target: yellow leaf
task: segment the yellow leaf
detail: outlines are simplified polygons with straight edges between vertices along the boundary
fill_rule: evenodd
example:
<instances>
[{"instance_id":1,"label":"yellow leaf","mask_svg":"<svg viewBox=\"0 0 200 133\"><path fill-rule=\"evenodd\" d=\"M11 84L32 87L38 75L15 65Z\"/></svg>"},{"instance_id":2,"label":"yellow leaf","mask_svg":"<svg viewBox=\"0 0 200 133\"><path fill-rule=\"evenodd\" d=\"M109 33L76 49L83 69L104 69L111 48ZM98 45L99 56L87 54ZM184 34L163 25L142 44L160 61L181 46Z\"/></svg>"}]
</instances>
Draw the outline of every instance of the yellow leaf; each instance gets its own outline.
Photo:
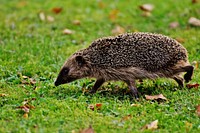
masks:
<instances>
[{"instance_id":1,"label":"yellow leaf","mask_svg":"<svg viewBox=\"0 0 200 133\"><path fill-rule=\"evenodd\" d=\"M28 113L26 113L22 116L25 118L28 118Z\"/></svg>"},{"instance_id":2,"label":"yellow leaf","mask_svg":"<svg viewBox=\"0 0 200 133\"><path fill-rule=\"evenodd\" d=\"M7 94L2 93L1 95L0 93L0 97L5 97L9 95Z\"/></svg>"},{"instance_id":3,"label":"yellow leaf","mask_svg":"<svg viewBox=\"0 0 200 133\"><path fill-rule=\"evenodd\" d=\"M113 21L116 19L119 12L119 10L115 9L111 11L110 11L109 15L109 19Z\"/></svg>"},{"instance_id":4,"label":"yellow leaf","mask_svg":"<svg viewBox=\"0 0 200 133\"><path fill-rule=\"evenodd\" d=\"M39 15L39 17L41 21L45 21L46 20L46 16L45 16L44 12L40 12Z\"/></svg>"}]
</instances>

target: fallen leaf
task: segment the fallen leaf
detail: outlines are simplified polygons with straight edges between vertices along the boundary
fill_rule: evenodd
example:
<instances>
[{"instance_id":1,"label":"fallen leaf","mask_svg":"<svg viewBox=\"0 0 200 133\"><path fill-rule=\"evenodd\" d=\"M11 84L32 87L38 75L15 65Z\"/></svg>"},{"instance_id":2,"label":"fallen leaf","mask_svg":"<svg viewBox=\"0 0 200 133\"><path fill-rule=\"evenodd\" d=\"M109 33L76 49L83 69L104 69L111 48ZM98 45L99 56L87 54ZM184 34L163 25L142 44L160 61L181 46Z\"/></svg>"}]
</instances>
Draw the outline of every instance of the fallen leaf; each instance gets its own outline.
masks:
<instances>
[{"instance_id":1,"label":"fallen leaf","mask_svg":"<svg viewBox=\"0 0 200 133\"><path fill-rule=\"evenodd\" d=\"M82 133L95 133L95 132L91 125L90 124L89 128L81 130L81 131L78 132Z\"/></svg>"},{"instance_id":2,"label":"fallen leaf","mask_svg":"<svg viewBox=\"0 0 200 133\"><path fill-rule=\"evenodd\" d=\"M51 16L47 16L47 21L50 22L54 22L54 17Z\"/></svg>"},{"instance_id":3,"label":"fallen leaf","mask_svg":"<svg viewBox=\"0 0 200 133\"><path fill-rule=\"evenodd\" d=\"M186 41L182 38L179 37L175 38L176 40L177 41L180 43L184 43Z\"/></svg>"},{"instance_id":4,"label":"fallen leaf","mask_svg":"<svg viewBox=\"0 0 200 133\"><path fill-rule=\"evenodd\" d=\"M22 78L26 79L30 78L27 76L22 76Z\"/></svg>"},{"instance_id":5,"label":"fallen leaf","mask_svg":"<svg viewBox=\"0 0 200 133\"><path fill-rule=\"evenodd\" d=\"M125 32L125 29L124 28L120 26L116 26L112 31L112 34L115 35L121 34Z\"/></svg>"},{"instance_id":6,"label":"fallen leaf","mask_svg":"<svg viewBox=\"0 0 200 133\"><path fill-rule=\"evenodd\" d=\"M17 5L17 7L21 8L26 6L27 4L27 2L25 1L20 1Z\"/></svg>"},{"instance_id":7,"label":"fallen leaf","mask_svg":"<svg viewBox=\"0 0 200 133\"><path fill-rule=\"evenodd\" d=\"M56 7L52 9L52 12L56 13L54 14L59 14L62 10L62 8L60 7Z\"/></svg>"},{"instance_id":8,"label":"fallen leaf","mask_svg":"<svg viewBox=\"0 0 200 133\"><path fill-rule=\"evenodd\" d=\"M154 5L150 4L142 4L144 5L140 5L139 8L143 11L150 12L154 9Z\"/></svg>"},{"instance_id":9,"label":"fallen leaf","mask_svg":"<svg viewBox=\"0 0 200 133\"><path fill-rule=\"evenodd\" d=\"M98 4L99 8L101 8L101 9L105 8L106 5L101 1L99 1Z\"/></svg>"},{"instance_id":10,"label":"fallen leaf","mask_svg":"<svg viewBox=\"0 0 200 133\"><path fill-rule=\"evenodd\" d=\"M22 106L15 107L18 109L21 109L24 113L23 117L26 118L28 118L28 114L31 109L35 109L35 107L29 104L30 101L35 100L37 99L35 98L30 99L32 100L25 100L22 102Z\"/></svg>"},{"instance_id":11,"label":"fallen leaf","mask_svg":"<svg viewBox=\"0 0 200 133\"><path fill-rule=\"evenodd\" d=\"M198 88L200 84L196 83L197 84L188 84L185 86L189 89L193 89L192 88L198 89Z\"/></svg>"},{"instance_id":12,"label":"fallen leaf","mask_svg":"<svg viewBox=\"0 0 200 133\"><path fill-rule=\"evenodd\" d=\"M193 61L192 64L196 69L199 67L199 62L195 61Z\"/></svg>"},{"instance_id":13,"label":"fallen leaf","mask_svg":"<svg viewBox=\"0 0 200 133\"><path fill-rule=\"evenodd\" d=\"M96 110L100 110L102 106L102 104L101 103L97 103L96 105L95 103L95 107L93 104L91 104L87 107L94 111L96 108Z\"/></svg>"},{"instance_id":14,"label":"fallen leaf","mask_svg":"<svg viewBox=\"0 0 200 133\"><path fill-rule=\"evenodd\" d=\"M88 108L92 110L93 112L94 110L94 105L89 105Z\"/></svg>"},{"instance_id":15,"label":"fallen leaf","mask_svg":"<svg viewBox=\"0 0 200 133\"><path fill-rule=\"evenodd\" d=\"M21 106L16 107L22 110L26 113L30 113L29 112L30 109L24 105L22 106Z\"/></svg>"},{"instance_id":16,"label":"fallen leaf","mask_svg":"<svg viewBox=\"0 0 200 133\"><path fill-rule=\"evenodd\" d=\"M9 95L7 94L2 93L1 95L0 93L0 97L5 97Z\"/></svg>"},{"instance_id":17,"label":"fallen leaf","mask_svg":"<svg viewBox=\"0 0 200 133\"><path fill-rule=\"evenodd\" d=\"M151 123L146 125L141 128L141 130L148 129L153 130L158 128L158 120L156 120L152 122Z\"/></svg>"},{"instance_id":18,"label":"fallen leaf","mask_svg":"<svg viewBox=\"0 0 200 133\"><path fill-rule=\"evenodd\" d=\"M116 19L119 12L119 10L115 9L111 11L110 11L109 15L109 19L113 21Z\"/></svg>"},{"instance_id":19,"label":"fallen leaf","mask_svg":"<svg viewBox=\"0 0 200 133\"><path fill-rule=\"evenodd\" d=\"M132 118L132 117L129 113L129 115L122 117L121 121L126 121Z\"/></svg>"},{"instance_id":20,"label":"fallen leaf","mask_svg":"<svg viewBox=\"0 0 200 133\"><path fill-rule=\"evenodd\" d=\"M30 84L32 85L36 84L36 80L32 78L28 79L30 80Z\"/></svg>"},{"instance_id":21,"label":"fallen leaf","mask_svg":"<svg viewBox=\"0 0 200 133\"><path fill-rule=\"evenodd\" d=\"M29 80L22 80L21 83L24 84L28 84L26 85L30 84L32 85L36 84L36 80L32 78L30 78L26 76L21 76L24 78L22 79L27 79Z\"/></svg>"},{"instance_id":22,"label":"fallen leaf","mask_svg":"<svg viewBox=\"0 0 200 133\"><path fill-rule=\"evenodd\" d=\"M24 100L22 103L22 105L26 105L29 101L30 100Z\"/></svg>"},{"instance_id":23,"label":"fallen leaf","mask_svg":"<svg viewBox=\"0 0 200 133\"><path fill-rule=\"evenodd\" d=\"M80 20L74 20L73 23L75 25L80 25L81 24Z\"/></svg>"},{"instance_id":24,"label":"fallen leaf","mask_svg":"<svg viewBox=\"0 0 200 133\"><path fill-rule=\"evenodd\" d=\"M69 29L64 29L63 31L63 35L64 34L68 35L73 34L73 31Z\"/></svg>"},{"instance_id":25,"label":"fallen leaf","mask_svg":"<svg viewBox=\"0 0 200 133\"><path fill-rule=\"evenodd\" d=\"M96 109L99 110L101 109L102 105L101 103L97 103L96 105Z\"/></svg>"},{"instance_id":26,"label":"fallen leaf","mask_svg":"<svg viewBox=\"0 0 200 133\"><path fill-rule=\"evenodd\" d=\"M185 124L186 129L186 133L188 133L192 127L192 123L186 121Z\"/></svg>"},{"instance_id":27,"label":"fallen leaf","mask_svg":"<svg viewBox=\"0 0 200 133\"><path fill-rule=\"evenodd\" d=\"M45 16L44 12L40 12L39 15L39 17L41 21L45 21L46 20L46 16Z\"/></svg>"},{"instance_id":28,"label":"fallen leaf","mask_svg":"<svg viewBox=\"0 0 200 133\"><path fill-rule=\"evenodd\" d=\"M149 12L143 12L142 15L144 17L150 17L151 15L151 13Z\"/></svg>"},{"instance_id":29,"label":"fallen leaf","mask_svg":"<svg viewBox=\"0 0 200 133\"><path fill-rule=\"evenodd\" d=\"M28 118L28 113L24 113L23 117L26 118Z\"/></svg>"},{"instance_id":30,"label":"fallen leaf","mask_svg":"<svg viewBox=\"0 0 200 133\"><path fill-rule=\"evenodd\" d=\"M170 28L173 29L177 29L175 28L179 27L179 22L171 22L169 25Z\"/></svg>"},{"instance_id":31,"label":"fallen leaf","mask_svg":"<svg viewBox=\"0 0 200 133\"><path fill-rule=\"evenodd\" d=\"M200 104L196 106L196 113L199 118L200 116Z\"/></svg>"},{"instance_id":32,"label":"fallen leaf","mask_svg":"<svg viewBox=\"0 0 200 133\"><path fill-rule=\"evenodd\" d=\"M194 17L191 17L188 21L189 24L193 26L199 27L200 25L200 20Z\"/></svg>"},{"instance_id":33,"label":"fallen leaf","mask_svg":"<svg viewBox=\"0 0 200 133\"><path fill-rule=\"evenodd\" d=\"M161 94L158 95L151 96L149 95L145 95L146 100L158 100L159 99L166 100L168 99Z\"/></svg>"},{"instance_id":34,"label":"fallen leaf","mask_svg":"<svg viewBox=\"0 0 200 133\"><path fill-rule=\"evenodd\" d=\"M198 0L192 0L193 5L194 4L198 2Z\"/></svg>"},{"instance_id":35,"label":"fallen leaf","mask_svg":"<svg viewBox=\"0 0 200 133\"><path fill-rule=\"evenodd\" d=\"M139 104L131 104L132 107L138 107L142 105Z\"/></svg>"}]
</instances>

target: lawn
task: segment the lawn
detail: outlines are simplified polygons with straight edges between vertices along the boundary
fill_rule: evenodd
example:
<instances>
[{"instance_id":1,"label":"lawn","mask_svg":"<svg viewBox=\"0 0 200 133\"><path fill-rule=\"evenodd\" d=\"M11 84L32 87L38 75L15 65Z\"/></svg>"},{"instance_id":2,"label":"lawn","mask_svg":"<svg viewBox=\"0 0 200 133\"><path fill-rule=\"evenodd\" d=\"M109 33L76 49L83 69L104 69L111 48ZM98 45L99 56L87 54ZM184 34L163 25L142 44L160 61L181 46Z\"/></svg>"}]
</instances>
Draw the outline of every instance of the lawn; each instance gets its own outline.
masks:
<instances>
[{"instance_id":1,"label":"lawn","mask_svg":"<svg viewBox=\"0 0 200 133\"><path fill-rule=\"evenodd\" d=\"M85 48L90 45L92 41L100 37L109 36L123 32L133 32L138 31L159 33L164 34L178 40L185 46L188 51L189 59L195 66L193 78L190 84L196 83L200 83L200 67L196 64L200 63L200 27L193 26L187 23L190 17L195 17L199 19L200 13L200 1L194 4L189 0L176 1L172 0L165 1L161 0L129 0L125 1L121 0L110 1L102 0L93 0L89 1L77 0L59 0L55 1L35 0L30 1L22 0L1 0L0 3L0 105L0 132L21 132L42 132L76 133L87 128L91 125L96 133L155 132L193 132L195 133L200 132L200 119L196 112L196 106L200 104L200 88L195 88L189 89L186 87L179 89L177 85L173 80L167 79L159 79L154 82L150 80L145 80L142 84L138 82L137 86L142 95L138 101L132 99L127 87L123 82L114 82L106 83L96 94L92 95L87 93L91 88L95 81L94 79L82 79L71 83L57 87L54 86L54 81L57 76L60 69L66 59L77 50ZM146 100L144 95L156 95L163 94L168 100L155 101ZM150 13L146 13L139 8L139 6L148 3L154 5L154 9ZM158 128L154 130L146 129L141 128L150 123L158 119ZM171 22L178 22L180 25L173 28L168 27ZM63 29L68 29L67 33L63 33ZM96 108L96 104L102 106Z\"/></svg>"}]
</instances>

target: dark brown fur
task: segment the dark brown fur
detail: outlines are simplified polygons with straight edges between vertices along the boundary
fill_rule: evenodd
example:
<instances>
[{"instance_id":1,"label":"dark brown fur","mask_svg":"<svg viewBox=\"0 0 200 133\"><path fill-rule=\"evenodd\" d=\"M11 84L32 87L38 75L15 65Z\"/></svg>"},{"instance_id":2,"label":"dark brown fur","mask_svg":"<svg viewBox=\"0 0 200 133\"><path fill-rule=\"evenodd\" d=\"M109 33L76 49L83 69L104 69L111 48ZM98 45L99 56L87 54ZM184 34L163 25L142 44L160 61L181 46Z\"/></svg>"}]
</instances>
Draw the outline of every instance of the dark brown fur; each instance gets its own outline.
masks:
<instances>
[{"instance_id":1,"label":"dark brown fur","mask_svg":"<svg viewBox=\"0 0 200 133\"><path fill-rule=\"evenodd\" d=\"M138 94L135 84L135 79L153 79L161 77L171 78L175 80L179 85L179 86L183 87L183 81L189 82L191 80L193 69L188 60L187 50L179 43L175 40L165 36L159 34L145 33L138 33L129 33L120 35L115 37L111 37L103 38L96 40L87 48L79 51L75 53L67 60L63 66L55 83L55 85L58 85L70 82L74 80L86 77L92 77L97 79L97 80L91 91L93 93L106 81L114 80L118 80L126 82L136 98ZM182 75L183 72L187 72L183 79Z\"/></svg>"}]
</instances>

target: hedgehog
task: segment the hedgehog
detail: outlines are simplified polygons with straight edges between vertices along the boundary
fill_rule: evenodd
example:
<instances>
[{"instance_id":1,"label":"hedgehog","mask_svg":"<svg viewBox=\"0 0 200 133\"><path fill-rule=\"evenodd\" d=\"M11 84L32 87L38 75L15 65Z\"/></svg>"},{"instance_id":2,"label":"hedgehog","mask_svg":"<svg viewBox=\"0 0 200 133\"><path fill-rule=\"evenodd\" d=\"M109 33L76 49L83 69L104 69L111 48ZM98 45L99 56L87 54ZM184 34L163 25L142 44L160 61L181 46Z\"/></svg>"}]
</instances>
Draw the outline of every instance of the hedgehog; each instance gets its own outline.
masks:
<instances>
[{"instance_id":1,"label":"hedgehog","mask_svg":"<svg viewBox=\"0 0 200 133\"><path fill-rule=\"evenodd\" d=\"M149 79L153 80L157 78L170 78L176 81L180 87L184 87L184 82L188 83L191 79L193 74L193 66L189 64L187 50L180 43L173 39L164 35L152 33L134 32L136 33L127 33L121 34L117 36L105 37L93 41L91 45L85 49L76 52L66 61L62 67L54 84L56 86L74 81L75 80L87 77L96 79L94 85L90 91L90 93L95 93L102 84L107 81L122 81L126 83L131 93L135 98L139 98L139 93L136 87L136 80Z\"/></svg>"}]
</instances>

